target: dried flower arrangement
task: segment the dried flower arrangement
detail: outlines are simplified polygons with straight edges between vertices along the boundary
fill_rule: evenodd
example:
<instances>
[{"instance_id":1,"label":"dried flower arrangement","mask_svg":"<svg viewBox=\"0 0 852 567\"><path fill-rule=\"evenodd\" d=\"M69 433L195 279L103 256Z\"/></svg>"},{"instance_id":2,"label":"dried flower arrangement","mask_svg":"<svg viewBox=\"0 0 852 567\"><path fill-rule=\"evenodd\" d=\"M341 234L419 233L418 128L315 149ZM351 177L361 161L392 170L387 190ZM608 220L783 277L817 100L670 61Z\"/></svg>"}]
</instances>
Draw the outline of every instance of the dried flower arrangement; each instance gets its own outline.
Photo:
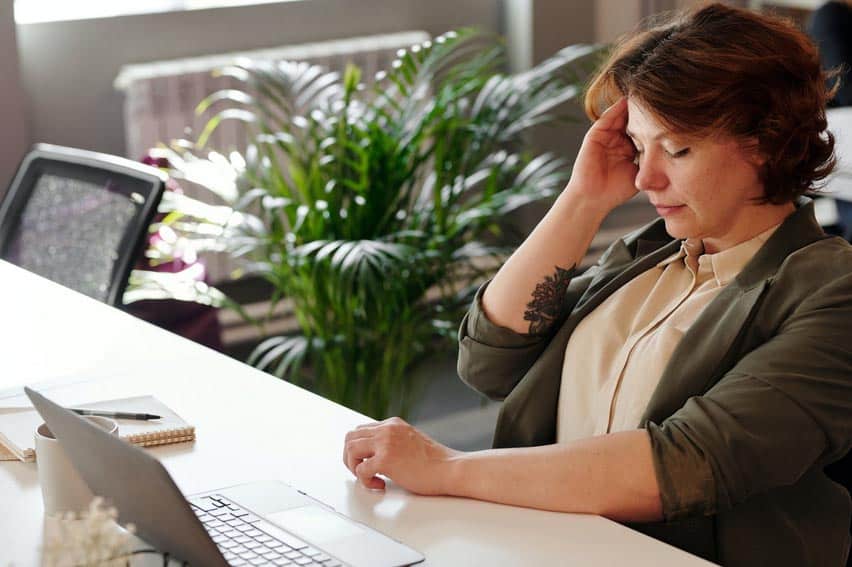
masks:
<instances>
[{"instance_id":1,"label":"dried flower arrangement","mask_svg":"<svg viewBox=\"0 0 852 567\"><path fill-rule=\"evenodd\" d=\"M108 567L129 566L131 557L140 552L132 550L136 541L134 537L135 527L129 523L122 529L117 523L118 513L115 508L106 506L102 498L96 497L91 503L88 510L78 514L71 512L49 516L45 523L45 544L43 548L43 565L51 567L70 567L94 565Z\"/></svg>"}]
</instances>

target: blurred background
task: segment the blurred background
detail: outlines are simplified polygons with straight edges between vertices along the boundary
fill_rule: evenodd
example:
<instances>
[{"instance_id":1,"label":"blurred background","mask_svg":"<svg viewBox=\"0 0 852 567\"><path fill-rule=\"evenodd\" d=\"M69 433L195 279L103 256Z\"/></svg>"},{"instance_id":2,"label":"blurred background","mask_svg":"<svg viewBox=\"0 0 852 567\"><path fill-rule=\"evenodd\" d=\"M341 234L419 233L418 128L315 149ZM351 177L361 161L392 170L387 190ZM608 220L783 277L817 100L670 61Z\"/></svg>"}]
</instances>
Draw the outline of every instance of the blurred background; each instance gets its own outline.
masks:
<instances>
[{"instance_id":1,"label":"blurred background","mask_svg":"<svg viewBox=\"0 0 852 567\"><path fill-rule=\"evenodd\" d=\"M397 49L468 25L504 36L508 53L507 72L525 71L567 45L582 43L609 43L653 14L689 6L692 0L147 0L0 0L0 196L21 159L34 143L43 142L103 152L140 160L151 145L184 135L193 124L193 107L214 88L207 83L211 69L241 53L310 60L333 68L353 59L370 75L391 62ZM431 360L416 371L428 374L427 386L410 419L446 443L463 450L488 446L498 405L485 402L459 382L455 374L455 352ZM571 162L588 124L578 105L569 102L577 119L573 124L541 127L530 133L528 143L538 151L553 151ZM614 212L606 222L589 255L589 261L618 236L652 219L655 212L639 197ZM229 282L229 266L209 265L210 280L245 305L261 311L269 290L257 282ZM257 341L257 333L235 316L220 312L225 353L242 359ZM786 14L803 25L820 0L739 0L729 3ZM523 235L539 220L547 204L537 203L516 211L511 221ZM294 324L284 310L270 330L284 332ZM220 128L221 146L239 133Z\"/></svg>"},{"instance_id":2,"label":"blurred background","mask_svg":"<svg viewBox=\"0 0 852 567\"><path fill-rule=\"evenodd\" d=\"M432 0L425 2L414 0L147 0L143 2L127 0L3 0L0 4L0 102L3 135L0 144L0 187L4 188L24 153L34 141L43 141L126 156L127 125L123 118L124 93L113 85L125 65L363 36L417 30L434 36L453 28L470 25L497 32L507 37L513 70L525 69L566 45L584 42L609 42L648 15L692 4L692 0ZM819 5L817 0L775 0L771 2L740 0L739 4L762 8L769 6L804 12ZM568 150L578 142L572 132L562 136Z\"/></svg>"}]
</instances>

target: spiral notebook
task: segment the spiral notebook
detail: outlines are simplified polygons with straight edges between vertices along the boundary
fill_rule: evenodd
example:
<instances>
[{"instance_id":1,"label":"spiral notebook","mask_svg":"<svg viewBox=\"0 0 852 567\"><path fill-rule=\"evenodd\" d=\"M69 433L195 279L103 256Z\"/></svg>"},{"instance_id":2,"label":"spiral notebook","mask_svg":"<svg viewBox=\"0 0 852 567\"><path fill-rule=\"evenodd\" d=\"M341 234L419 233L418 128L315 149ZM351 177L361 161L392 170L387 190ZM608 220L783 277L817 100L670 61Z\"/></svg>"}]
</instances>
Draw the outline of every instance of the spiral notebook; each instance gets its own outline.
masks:
<instances>
[{"instance_id":1,"label":"spiral notebook","mask_svg":"<svg viewBox=\"0 0 852 567\"><path fill-rule=\"evenodd\" d=\"M75 404L74 408L157 414L162 419L149 421L118 419L120 437L133 444L145 447L192 441L195 439L195 427L189 424L162 402L153 396L139 396L82 404ZM33 408L0 408L0 460L19 460L28 462L35 460L34 433L43 420Z\"/></svg>"}]
</instances>

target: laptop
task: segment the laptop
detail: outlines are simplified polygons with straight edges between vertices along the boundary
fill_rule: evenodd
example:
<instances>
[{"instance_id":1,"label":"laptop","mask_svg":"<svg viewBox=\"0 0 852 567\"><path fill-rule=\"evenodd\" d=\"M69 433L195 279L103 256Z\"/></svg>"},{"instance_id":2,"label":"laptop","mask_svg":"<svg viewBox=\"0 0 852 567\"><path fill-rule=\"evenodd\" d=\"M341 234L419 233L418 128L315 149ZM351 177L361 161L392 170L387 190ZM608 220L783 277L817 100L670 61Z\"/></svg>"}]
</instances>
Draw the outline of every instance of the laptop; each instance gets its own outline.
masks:
<instances>
[{"instance_id":1,"label":"laptop","mask_svg":"<svg viewBox=\"0 0 852 567\"><path fill-rule=\"evenodd\" d=\"M425 559L420 553L367 526L338 513L331 508L282 482L273 481L244 484L184 497L161 463L143 450L107 432L28 387L25 392L93 493L109 500L118 510L120 524L135 523L137 535L162 552L195 566L229 566L257 565L335 567L401 567L418 563Z\"/></svg>"}]
</instances>

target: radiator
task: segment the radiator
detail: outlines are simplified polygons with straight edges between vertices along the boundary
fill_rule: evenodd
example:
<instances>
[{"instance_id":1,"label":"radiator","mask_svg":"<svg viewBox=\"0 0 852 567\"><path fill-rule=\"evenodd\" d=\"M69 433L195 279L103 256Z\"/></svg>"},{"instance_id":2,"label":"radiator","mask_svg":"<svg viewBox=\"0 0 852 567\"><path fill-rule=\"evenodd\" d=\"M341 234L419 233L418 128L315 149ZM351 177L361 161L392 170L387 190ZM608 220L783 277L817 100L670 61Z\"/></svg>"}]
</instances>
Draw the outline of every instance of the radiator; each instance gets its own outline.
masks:
<instances>
[{"instance_id":1,"label":"radiator","mask_svg":"<svg viewBox=\"0 0 852 567\"><path fill-rule=\"evenodd\" d=\"M211 76L213 70L236 62L238 58L246 57L257 60L285 60L304 61L342 72L347 63L357 64L362 70L365 82L369 82L379 70L386 69L396 57L398 50L429 39L429 34L421 31L404 32L282 47L123 66L113 85L125 93L124 112L126 155L132 159L141 159L149 149L161 142L167 143L178 138L194 139L201 131L207 118L195 116L195 106L208 94L224 88L237 88L241 85L235 79ZM238 121L230 120L222 123L211 139L210 146L221 151L246 149L245 127ZM229 279L234 266L226 256L219 255L207 259L208 277L211 282L217 282ZM192 187L185 187L185 192L190 196L209 200L209 194Z\"/></svg>"}]
</instances>

